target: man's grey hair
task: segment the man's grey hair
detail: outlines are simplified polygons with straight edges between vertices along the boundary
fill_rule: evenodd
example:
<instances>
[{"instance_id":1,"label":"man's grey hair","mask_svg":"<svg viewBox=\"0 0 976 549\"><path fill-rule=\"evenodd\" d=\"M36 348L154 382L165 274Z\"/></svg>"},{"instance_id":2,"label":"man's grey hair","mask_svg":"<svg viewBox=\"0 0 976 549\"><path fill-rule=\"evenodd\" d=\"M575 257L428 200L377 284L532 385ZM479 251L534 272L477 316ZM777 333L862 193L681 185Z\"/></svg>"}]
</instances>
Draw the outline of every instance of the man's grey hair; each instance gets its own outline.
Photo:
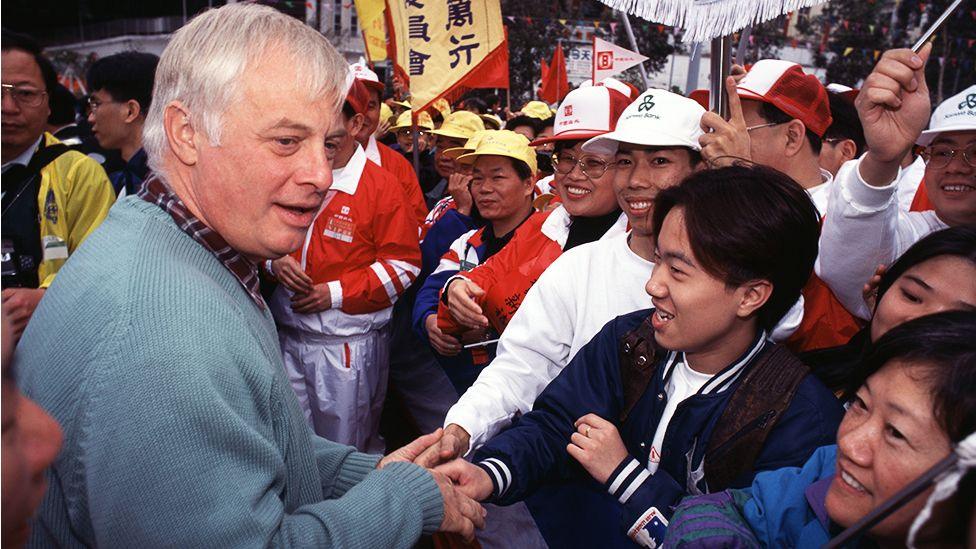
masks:
<instances>
[{"instance_id":1,"label":"man's grey hair","mask_svg":"<svg viewBox=\"0 0 976 549\"><path fill-rule=\"evenodd\" d=\"M236 98L240 80L247 69L269 52L274 51L290 53L295 78L300 80L309 97L332 99L337 114L345 95L348 65L324 36L297 20L267 6L237 3L210 10L198 16L175 33L161 56L156 73L152 101L144 127L144 146L151 170L161 175L163 153L168 147L164 126L163 112L172 101L180 101L190 112L197 129L202 129L212 145L220 144L223 114ZM268 94L276 93L276 82L268 82Z\"/></svg>"}]
</instances>

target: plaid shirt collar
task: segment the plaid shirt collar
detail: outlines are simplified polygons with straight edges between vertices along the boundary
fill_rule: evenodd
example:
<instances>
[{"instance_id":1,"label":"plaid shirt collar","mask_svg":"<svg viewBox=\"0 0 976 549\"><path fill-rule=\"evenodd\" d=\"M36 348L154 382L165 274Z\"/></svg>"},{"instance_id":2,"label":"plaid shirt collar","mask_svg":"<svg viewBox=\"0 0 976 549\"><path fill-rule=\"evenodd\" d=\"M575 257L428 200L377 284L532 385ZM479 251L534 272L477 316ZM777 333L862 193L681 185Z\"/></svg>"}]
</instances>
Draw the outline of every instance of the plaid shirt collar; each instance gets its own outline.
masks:
<instances>
[{"instance_id":1,"label":"plaid shirt collar","mask_svg":"<svg viewBox=\"0 0 976 549\"><path fill-rule=\"evenodd\" d=\"M260 291L258 274L256 265L235 250L215 231L207 226L190 212L180 198L171 191L159 178L150 176L137 196L142 199L158 206L171 216L179 228L210 252L233 274L248 293L256 305L262 310L267 307Z\"/></svg>"}]
</instances>

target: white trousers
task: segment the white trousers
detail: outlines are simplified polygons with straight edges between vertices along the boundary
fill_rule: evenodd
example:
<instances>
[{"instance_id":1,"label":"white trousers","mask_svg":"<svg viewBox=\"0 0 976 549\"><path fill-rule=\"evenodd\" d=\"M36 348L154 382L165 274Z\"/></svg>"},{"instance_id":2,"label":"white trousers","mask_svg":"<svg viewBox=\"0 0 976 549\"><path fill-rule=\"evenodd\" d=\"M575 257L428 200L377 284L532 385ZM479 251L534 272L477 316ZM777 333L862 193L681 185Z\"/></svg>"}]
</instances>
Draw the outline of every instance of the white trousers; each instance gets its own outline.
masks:
<instances>
[{"instance_id":1,"label":"white trousers","mask_svg":"<svg viewBox=\"0 0 976 549\"><path fill-rule=\"evenodd\" d=\"M279 338L286 372L307 419L316 434L335 442L351 445L364 452L383 454L386 446L379 434L379 423L386 392L389 367L389 329L372 330L364 334L345 337L333 337L279 326Z\"/></svg>"}]
</instances>

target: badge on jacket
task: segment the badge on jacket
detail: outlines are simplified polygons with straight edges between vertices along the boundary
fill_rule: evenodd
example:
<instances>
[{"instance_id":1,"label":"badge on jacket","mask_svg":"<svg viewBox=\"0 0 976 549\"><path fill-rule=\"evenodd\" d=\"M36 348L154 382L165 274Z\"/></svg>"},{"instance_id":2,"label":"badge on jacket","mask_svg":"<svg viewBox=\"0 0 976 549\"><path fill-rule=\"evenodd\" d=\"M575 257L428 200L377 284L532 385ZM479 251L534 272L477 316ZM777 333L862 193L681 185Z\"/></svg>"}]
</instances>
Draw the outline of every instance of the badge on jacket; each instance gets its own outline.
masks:
<instances>
[{"instance_id":1,"label":"badge on jacket","mask_svg":"<svg viewBox=\"0 0 976 549\"><path fill-rule=\"evenodd\" d=\"M55 235L50 235L42 237L42 253L43 261L60 260L64 260L68 258L68 250L67 243L62 239Z\"/></svg>"},{"instance_id":2,"label":"badge on jacket","mask_svg":"<svg viewBox=\"0 0 976 549\"><path fill-rule=\"evenodd\" d=\"M344 218L338 215L335 215L329 219L323 232L324 236L330 237L350 244L353 240L355 226L354 222L348 218Z\"/></svg>"},{"instance_id":3,"label":"badge on jacket","mask_svg":"<svg viewBox=\"0 0 976 549\"><path fill-rule=\"evenodd\" d=\"M59 211L53 190L50 188L46 196L44 208L44 216L49 222L56 225L58 222Z\"/></svg>"}]
</instances>

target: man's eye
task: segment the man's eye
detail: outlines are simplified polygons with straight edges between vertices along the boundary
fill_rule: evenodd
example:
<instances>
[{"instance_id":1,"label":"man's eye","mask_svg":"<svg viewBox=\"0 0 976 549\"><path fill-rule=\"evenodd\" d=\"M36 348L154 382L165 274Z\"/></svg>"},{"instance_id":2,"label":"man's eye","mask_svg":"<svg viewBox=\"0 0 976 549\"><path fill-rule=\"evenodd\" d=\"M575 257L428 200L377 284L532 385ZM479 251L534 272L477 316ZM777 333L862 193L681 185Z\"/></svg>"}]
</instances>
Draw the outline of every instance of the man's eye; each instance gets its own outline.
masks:
<instances>
[{"instance_id":1,"label":"man's eye","mask_svg":"<svg viewBox=\"0 0 976 549\"><path fill-rule=\"evenodd\" d=\"M670 160L666 158L661 157L657 157L652 159L651 164L657 166L665 165L670 163Z\"/></svg>"},{"instance_id":2,"label":"man's eye","mask_svg":"<svg viewBox=\"0 0 976 549\"><path fill-rule=\"evenodd\" d=\"M283 146L288 147L292 146L298 143L298 140L294 138L276 138L275 141L279 144Z\"/></svg>"}]
</instances>

